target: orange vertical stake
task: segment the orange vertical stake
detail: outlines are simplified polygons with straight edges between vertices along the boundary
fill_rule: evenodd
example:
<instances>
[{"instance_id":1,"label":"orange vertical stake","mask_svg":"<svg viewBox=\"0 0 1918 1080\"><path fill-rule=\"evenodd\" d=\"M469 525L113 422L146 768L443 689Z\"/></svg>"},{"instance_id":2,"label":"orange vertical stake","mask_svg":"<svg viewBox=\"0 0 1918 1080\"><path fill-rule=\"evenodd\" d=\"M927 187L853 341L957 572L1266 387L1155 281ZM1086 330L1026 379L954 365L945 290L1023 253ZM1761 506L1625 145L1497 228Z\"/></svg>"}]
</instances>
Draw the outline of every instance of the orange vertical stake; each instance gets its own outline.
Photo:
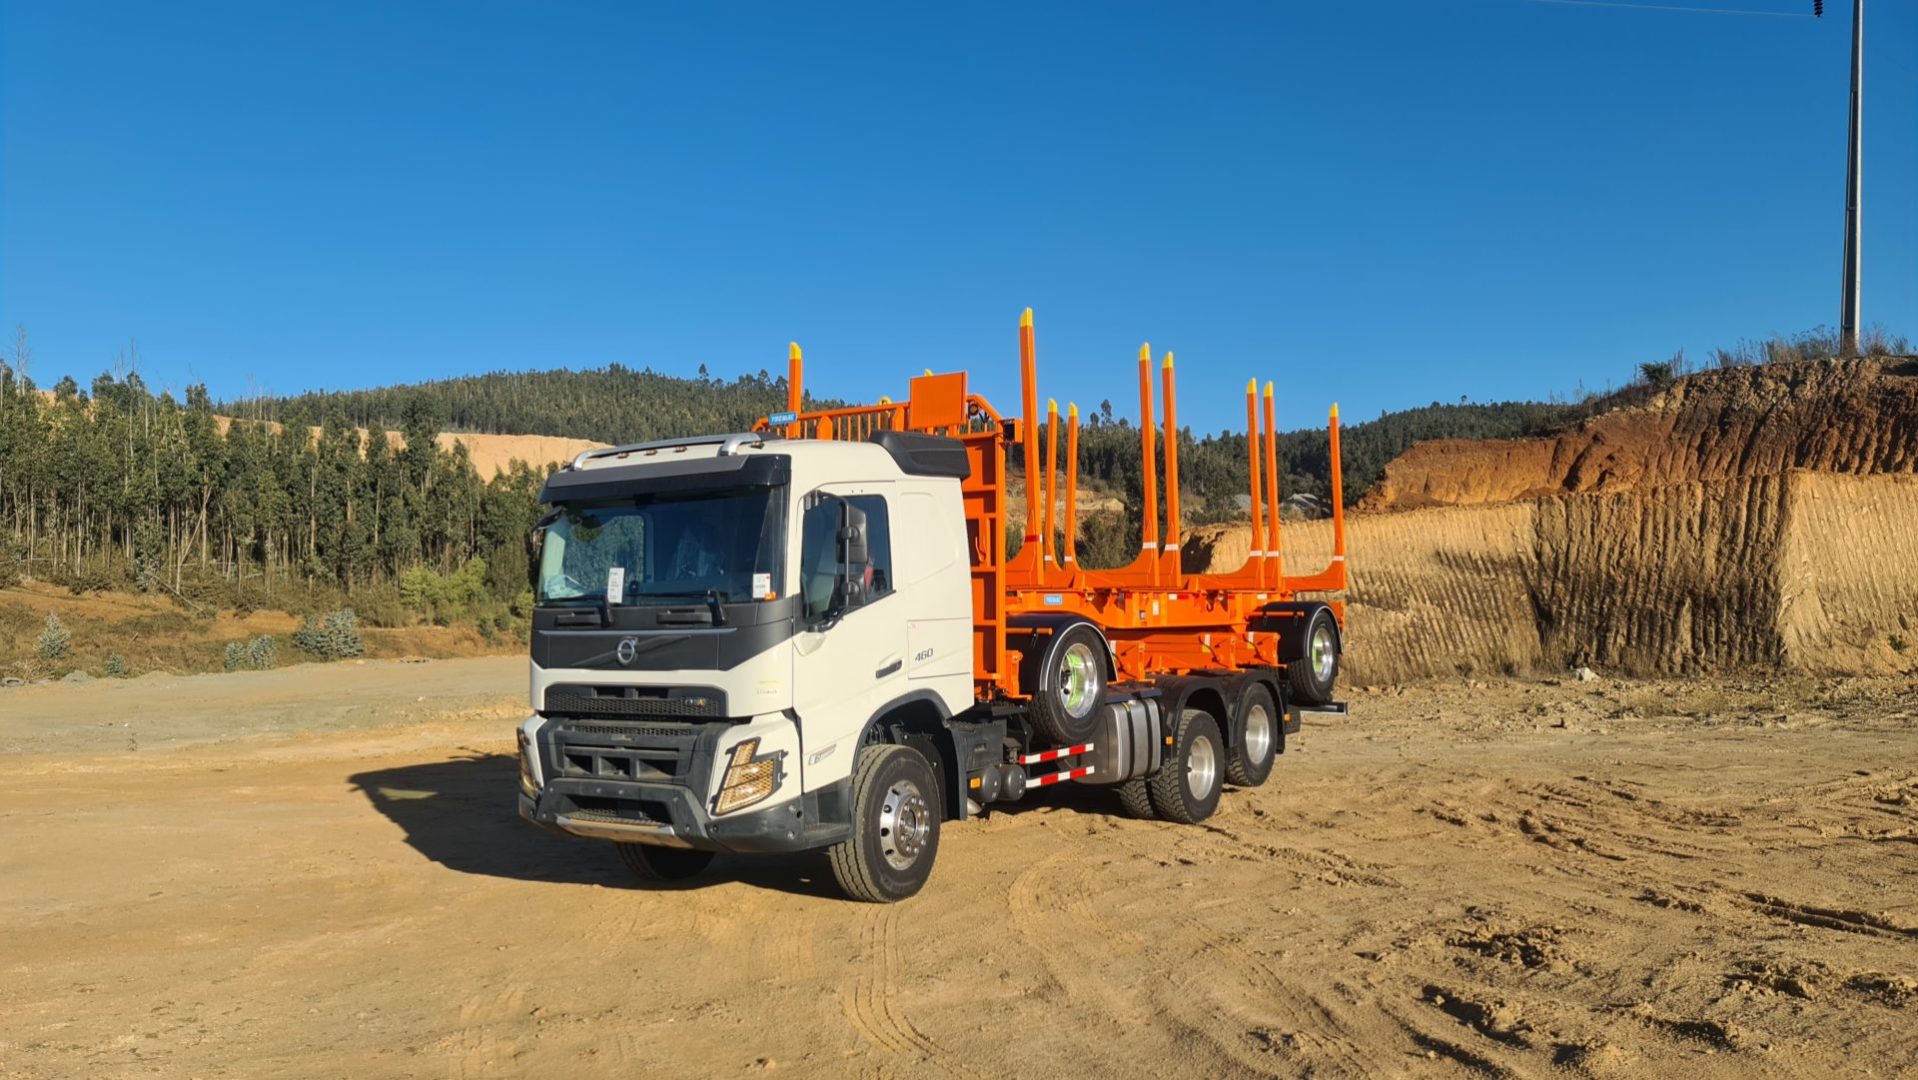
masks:
<instances>
[{"instance_id":1,"label":"orange vertical stake","mask_svg":"<svg viewBox=\"0 0 1918 1080\"><path fill-rule=\"evenodd\" d=\"M1079 416L1076 404L1069 403L1067 449L1063 547L1060 562L1064 565L1076 565L1075 559Z\"/></svg>"},{"instance_id":2,"label":"orange vertical stake","mask_svg":"<svg viewBox=\"0 0 1918 1080\"><path fill-rule=\"evenodd\" d=\"M1178 433L1176 415L1176 402L1173 352L1168 351L1165 355L1162 368L1163 390L1165 405L1165 489L1166 513L1164 559L1170 579L1176 585L1181 571L1180 557L1181 529L1180 506L1180 487L1178 471Z\"/></svg>"},{"instance_id":3,"label":"orange vertical stake","mask_svg":"<svg viewBox=\"0 0 1918 1080\"><path fill-rule=\"evenodd\" d=\"M1055 399L1048 399L1048 412L1044 470L1045 479L1042 539L1041 543L1042 563L1054 564L1055 506L1058 494L1057 459L1059 418Z\"/></svg>"},{"instance_id":4,"label":"orange vertical stake","mask_svg":"<svg viewBox=\"0 0 1918 1080\"><path fill-rule=\"evenodd\" d=\"M1142 518L1142 559L1147 560L1151 573L1151 582L1157 584L1159 564L1156 430L1151 381L1151 351L1148 343L1141 346L1139 357L1143 467Z\"/></svg>"},{"instance_id":5,"label":"orange vertical stake","mask_svg":"<svg viewBox=\"0 0 1918 1080\"><path fill-rule=\"evenodd\" d=\"M1020 423L1023 428L1027 507L1025 544L1030 545L1038 540L1039 514L1039 489L1036 380L1036 351L1032 309L1026 308L1021 317L1020 336L1022 394L1023 411ZM1038 565L1038 550L1030 558Z\"/></svg>"},{"instance_id":6,"label":"orange vertical stake","mask_svg":"<svg viewBox=\"0 0 1918 1080\"><path fill-rule=\"evenodd\" d=\"M1247 564L1258 572L1255 580L1262 588L1266 582L1264 551L1263 491L1261 477L1261 431L1258 412L1257 381L1248 380L1246 399L1248 420L1247 437L1250 498L1251 533Z\"/></svg>"},{"instance_id":7,"label":"orange vertical stake","mask_svg":"<svg viewBox=\"0 0 1918 1080\"><path fill-rule=\"evenodd\" d=\"M1272 383L1267 381L1263 395L1263 431L1265 462L1264 472L1266 512L1265 558L1270 570L1270 581L1275 587L1283 584L1283 564L1280 546L1280 512L1281 494L1277 458L1276 425Z\"/></svg>"},{"instance_id":8,"label":"orange vertical stake","mask_svg":"<svg viewBox=\"0 0 1918 1080\"><path fill-rule=\"evenodd\" d=\"M795 341L789 344L788 411L796 416L802 411L803 397L802 383L803 379L803 358L801 348ZM784 433L787 438L798 438L802 433L802 425L796 421L785 426Z\"/></svg>"},{"instance_id":9,"label":"orange vertical stake","mask_svg":"<svg viewBox=\"0 0 1918 1080\"><path fill-rule=\"evenodd\" d=\"M1338 407L1335 402L1330 408L1328 426L1334 542L1333 567L1336 575L1337 589L1345 589L1346 543L1345 539L1339 416Z\"/></svg>"}]
</instances>

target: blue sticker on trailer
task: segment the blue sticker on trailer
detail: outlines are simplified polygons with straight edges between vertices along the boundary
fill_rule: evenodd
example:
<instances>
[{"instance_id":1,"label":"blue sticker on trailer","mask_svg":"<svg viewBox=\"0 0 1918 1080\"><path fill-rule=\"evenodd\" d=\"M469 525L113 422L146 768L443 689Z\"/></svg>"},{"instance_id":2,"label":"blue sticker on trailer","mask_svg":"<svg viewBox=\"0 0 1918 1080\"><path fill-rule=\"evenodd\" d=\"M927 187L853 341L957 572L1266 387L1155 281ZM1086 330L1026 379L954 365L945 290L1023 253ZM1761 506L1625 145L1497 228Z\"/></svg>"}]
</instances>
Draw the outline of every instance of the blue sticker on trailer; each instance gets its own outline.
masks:
<instances>
[{"instance_id":1,"label":"blue sticker on trailer","mask_svg":"<svg viewBox=\"0 0 1918 1080\"><path fill-rule=\"evenodd\" d=\"M1063 598L1062 594L1045 594L1043 597L1043 603L1047 606L1062 606L1063 602Z\"/></svg>"},{"instance_id":2,"label":"blue sticker on trailer","mask_svg":"<svg viewBox=\"0 0 1918 1080\"><path fill-rule=\"evenodd\" d=\"M790 424L797 420L797 413L788 411L769 415L767 419L769 424Z\"/></svg>"}]
</instances>

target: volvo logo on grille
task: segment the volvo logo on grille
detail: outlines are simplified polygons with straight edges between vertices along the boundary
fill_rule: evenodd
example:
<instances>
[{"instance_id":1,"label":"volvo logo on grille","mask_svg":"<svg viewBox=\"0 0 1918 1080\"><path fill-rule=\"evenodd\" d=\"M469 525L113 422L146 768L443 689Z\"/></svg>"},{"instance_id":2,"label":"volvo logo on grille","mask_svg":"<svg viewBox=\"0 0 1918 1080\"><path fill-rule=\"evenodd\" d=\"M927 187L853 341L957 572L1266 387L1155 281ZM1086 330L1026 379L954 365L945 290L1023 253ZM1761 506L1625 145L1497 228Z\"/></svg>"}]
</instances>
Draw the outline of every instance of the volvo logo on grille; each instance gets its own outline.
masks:
<instances>
[{"instance_id":1,"label":"volvo logo on grille","mask_svg":"<svg viewBox=\"0 0 1918 1080\"><path fill-rule=\"evenodd\" d=\"M636 637L625 637L618 644L615 651L616 658L622 666L628 666L635 660L638 650L638 643Z\"/></svg>"}]
</instances>

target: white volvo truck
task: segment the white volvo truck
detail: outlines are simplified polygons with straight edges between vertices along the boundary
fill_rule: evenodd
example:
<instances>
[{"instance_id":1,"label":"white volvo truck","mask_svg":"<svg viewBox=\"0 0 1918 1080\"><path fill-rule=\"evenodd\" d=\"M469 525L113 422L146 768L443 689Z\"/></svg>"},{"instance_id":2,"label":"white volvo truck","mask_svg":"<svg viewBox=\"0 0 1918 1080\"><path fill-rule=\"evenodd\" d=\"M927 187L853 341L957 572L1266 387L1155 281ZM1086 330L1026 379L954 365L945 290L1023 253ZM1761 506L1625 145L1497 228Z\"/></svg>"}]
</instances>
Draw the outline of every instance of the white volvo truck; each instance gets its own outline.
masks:
<instances>
[{"instance_id":1,"label":"white volvo truck","mask_svg":"<svg viewBox=\"0 0 1918 1080\"><path fill-rule=\"evenodd\" d=\"M1332 700L1343 606L1295 600L1271 584L1214 594L1196 577L1133 583L1038 560L1036 535L1024 563L1006 559L993 493L1003 489L1003 447L1032 434L975 400L962 418L924 430L873 430L866 439L780 437L805 425L789 413L758 432L628 446L583 454L546 483L531 651L531 716L519 729L521 816L559 833L614 842L623 862L642 879L673 880L702 872L715 855L828 849L835 877L852 898L886 903L915 894L931 874L943 822L963 821L1048 784L1072 780L1113 785L1128 813L1190 823L1210 815L1225 782L1262 783L1303 710L1342 711ZM1222 603L1242 597L1245 614L1221 622ZM1217 631L1179 623L1198 610Z\"/></svg>"}]
</instances>

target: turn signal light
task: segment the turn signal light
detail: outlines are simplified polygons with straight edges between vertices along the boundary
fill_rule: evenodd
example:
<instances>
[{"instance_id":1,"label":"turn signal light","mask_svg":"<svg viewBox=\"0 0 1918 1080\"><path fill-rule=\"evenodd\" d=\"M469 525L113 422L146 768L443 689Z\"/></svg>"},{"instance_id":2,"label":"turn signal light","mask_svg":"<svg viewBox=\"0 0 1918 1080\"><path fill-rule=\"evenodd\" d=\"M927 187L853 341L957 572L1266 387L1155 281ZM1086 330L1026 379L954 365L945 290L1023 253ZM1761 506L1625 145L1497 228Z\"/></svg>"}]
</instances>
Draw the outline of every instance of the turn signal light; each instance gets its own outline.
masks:
<instances>
[{"instance_id":1,"label":"turn signal light","mask_svg":"<svg viewBox=\"0 0 1918 1080\"><path fill-rule=\"evenodd\" d=\"M744 740L734 748L715 805L715 815L728 813L763 801L775 791L780 781L779 768L781 752L758 757L759 738Z\"/></svg>"}]
</instances>

